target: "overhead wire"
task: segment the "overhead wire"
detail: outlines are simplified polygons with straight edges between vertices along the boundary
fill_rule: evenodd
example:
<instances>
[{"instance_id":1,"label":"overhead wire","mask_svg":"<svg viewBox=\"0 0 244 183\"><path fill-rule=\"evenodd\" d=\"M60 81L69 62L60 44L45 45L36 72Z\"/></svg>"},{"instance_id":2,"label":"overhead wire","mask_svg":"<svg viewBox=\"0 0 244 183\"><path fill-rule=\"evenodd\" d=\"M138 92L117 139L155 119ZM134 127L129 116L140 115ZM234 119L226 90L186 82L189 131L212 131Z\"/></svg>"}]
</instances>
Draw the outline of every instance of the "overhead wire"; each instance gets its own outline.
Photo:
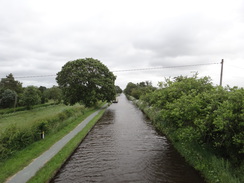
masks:
<instances>
[{"instance_id":1,"label":"overhead wire","mask_svg":"<svg viewBox=\"0 0 244 183\"><path fill-rule=\"evenodd\" d=\"M128 69L114 70L110 72L128 72L139 71L154 70L171 69L177 68L190 67L205 66L210 65L214 65L219 64L221 63L208 63L204 64L198 64L186 65L170 66L166 66L154 67L142 68ZM30 78L47 77L53 77L57 75L33 75L31 76L18 76L14 77L17 79L17 78L19 79Z\"/></svg>"},{"instance_id":2,"label":"overhead wire","mask_svg":"<svg viewBox=\"0 0 244 183\"><path fill-rule=\"evenodd\" d=\"M115 70L111 72L125 72L136 71L151 70L155 70L159 69L157 70L166 69L170 69L184 67L190 67L201 66L212 65L217 64L221 64L219 63L210 63L206 64L201 64L187 65L171 66L165 66L167 67L163 66L157 67L145 68L129 69L119 70Z\"/></svg>"}]
</instances>

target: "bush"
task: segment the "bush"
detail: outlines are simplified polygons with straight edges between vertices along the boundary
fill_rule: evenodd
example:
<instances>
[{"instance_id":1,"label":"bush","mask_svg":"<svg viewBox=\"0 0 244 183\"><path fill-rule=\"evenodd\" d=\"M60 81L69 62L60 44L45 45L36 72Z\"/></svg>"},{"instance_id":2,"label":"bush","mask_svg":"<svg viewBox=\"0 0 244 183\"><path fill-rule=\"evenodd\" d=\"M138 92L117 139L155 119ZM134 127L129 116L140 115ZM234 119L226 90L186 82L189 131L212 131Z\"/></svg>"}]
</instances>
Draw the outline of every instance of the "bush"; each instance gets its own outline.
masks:
<instances>
[{"instance_id":1,"label":"bush","mask_svg":"<svg viewBox=\"0 0 244 183\"><path fill-rule=\"evenodd\" d=\"M226 87L226 88L212 86L210 79L206 77L198 79L196 76L190 78L181 76L176 78L172 81L166 79L166 83L161 83L161 88L153 92L149 92L143 97L141 99L148 104L156 111L160 111L160 118L157 116L157 122L176 131L179 139L186 141L195 141L202 144L205 144L211 147L220 155L225 158L230 158L232 162L237 162L243 160L244 150L244 89Z\"/></svg>"},{"instance_id":2,"label":"bush","mask_svg":"<svg viewBox=\"0 0 244 183\"><path fill-rule=\"evenodd\" d=\"M23 103L21 104L27 107L27 109L31 109L33 106L41 103L41 92L38 90L39 89L33 86L28 86L30 87L25 88L25 90L21 98L21 101L19 102Z\"/></svg>"},{"instance_id":3,"label":"bush","mask_svg":"<svg viewBox=\"0 0 244 183\"><path fill-rule=\"evenodd\" d=\"M167 135L181 153L195 168L203 173L210 182L243 182L244 158L244 88L216 87L212 86L210 79L206 77L198 79L196 76L190 78L181 76L176 78L172 81L167 79L165 83L160 83L160 88L155 91L148 92L137 100L133 99L136 104L146 113L153 122L155 127Z\"/></svg>"}]
</instances>

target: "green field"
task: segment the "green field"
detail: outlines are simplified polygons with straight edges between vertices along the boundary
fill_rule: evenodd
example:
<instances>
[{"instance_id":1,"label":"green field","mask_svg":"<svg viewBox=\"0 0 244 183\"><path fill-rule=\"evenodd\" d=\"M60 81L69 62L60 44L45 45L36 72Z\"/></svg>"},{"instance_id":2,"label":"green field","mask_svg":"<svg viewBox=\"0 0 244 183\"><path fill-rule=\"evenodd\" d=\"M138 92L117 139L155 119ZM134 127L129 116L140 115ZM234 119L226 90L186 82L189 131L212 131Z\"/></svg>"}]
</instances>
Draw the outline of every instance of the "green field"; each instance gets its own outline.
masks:
<instances>
[{"instance_id":1,"label":"green field","mask_svg":"<svg viewBox=\"0 0 244 183\"><path fill-rule=\"evenodd\" d=\"M26 111L22 111L13 113L0 115L0 133L9 126L12 125L16 125L16 127L20 128L24 128L32 126L35 122L44 118L49 118L54 116L58 114L67 109L73 108L78 106L79 105L73 106L67 106L63 104L58 104L60 105L53 105L45 107L37 108L30 110Z\"/></svg>"}]
</instances>

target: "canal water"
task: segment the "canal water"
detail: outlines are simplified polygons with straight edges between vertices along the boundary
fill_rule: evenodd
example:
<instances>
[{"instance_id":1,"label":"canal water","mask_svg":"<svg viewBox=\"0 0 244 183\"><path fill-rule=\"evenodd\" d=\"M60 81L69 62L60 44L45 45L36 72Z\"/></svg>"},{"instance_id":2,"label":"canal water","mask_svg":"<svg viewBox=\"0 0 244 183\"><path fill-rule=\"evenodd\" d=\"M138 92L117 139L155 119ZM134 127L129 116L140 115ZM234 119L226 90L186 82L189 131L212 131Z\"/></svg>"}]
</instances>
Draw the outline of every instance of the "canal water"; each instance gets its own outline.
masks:
<instances>
[{"instance_id":1,"label":"canal water","mask_svg":"<svg viewBox=\"0 0 244 183\"><path fill-rule=\"evenodd\" d=\"M176 151L165 137L157 133L149 121L140 110L124 97L126 96L122 95L119 98L119 102L108 107L103 117L98 122L90 133L80 145L54 178L51 182L60 183L102 182L107 183L128 183L126 182L153 183L204 183L204 181L199 174L184 161L184 160Z\"/></svg>"}]
</instances>

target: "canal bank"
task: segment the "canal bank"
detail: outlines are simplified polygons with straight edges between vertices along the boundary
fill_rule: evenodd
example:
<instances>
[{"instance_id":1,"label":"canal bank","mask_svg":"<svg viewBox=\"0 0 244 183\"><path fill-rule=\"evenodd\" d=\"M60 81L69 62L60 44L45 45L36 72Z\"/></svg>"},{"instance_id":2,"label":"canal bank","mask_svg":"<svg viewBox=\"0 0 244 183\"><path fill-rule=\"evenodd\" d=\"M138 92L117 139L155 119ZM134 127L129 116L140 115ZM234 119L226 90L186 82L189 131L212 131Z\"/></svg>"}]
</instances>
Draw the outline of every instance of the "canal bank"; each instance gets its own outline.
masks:
<instances>
[{"instance_id":1,"label":"canal bank","mask_svg":"<svg viewBox=\"0 0 244 183\"><path fill-rule=\"evenodd\" d=\"M101 119L96 124L89 134L80 145L54 178L52 182L64 183L71 182L73 183L84 182L148 182L188 183L193 182L204 183L204 181L198 173L193 168L189 166L169 142L166 137L158 133L144 114L123 95L120 95L118 104L113 104L109 106Z\"/></svg>"},{"instance_id":2,"label":"canal bank","mask_svg":"<svg viewBox=\"0 0 244 183\"><path fill-rule=\"evenodd\" d=\"M37 182L47 182L60 167L63 163L70 155L78 145L85 137L103 114L107 106L108 105L104 105L104 106L89 116L84 120L75 128L66 135L60 140L53 145L50 149L45 152L40 156L32 161L29 165L10 178L5 182L10 183L14 183ZM44 169L44 173L39 174L40 171L41 173ZM41 176L36 176L37 173ZM56 158L55 162L53 160Z\"/></svg>"},{"instance_id":3,"label":"canal bank","mask_svg":"<svg viewBox=\"0 0 244 183\"><path fill-rule=\"evenodd\" d=\"M179 133L176 129L162 123L160 115L160 111L155 110L155 108L151 107L146 103L140 100L138 100L128 95L128 99L134 103L140 110L152 120L153 124L157 129L159 131L165 134L172 144L187 162L198 171L200 172L207 182L226 183L242 183L241 178L242 176L235 176L238 175L242 175L242 171L236 172L228 160L221 157L215 155L212 149L199 143L194 141L190 141L180 138L182 131Z\"/></svg>"}]
</instances>

